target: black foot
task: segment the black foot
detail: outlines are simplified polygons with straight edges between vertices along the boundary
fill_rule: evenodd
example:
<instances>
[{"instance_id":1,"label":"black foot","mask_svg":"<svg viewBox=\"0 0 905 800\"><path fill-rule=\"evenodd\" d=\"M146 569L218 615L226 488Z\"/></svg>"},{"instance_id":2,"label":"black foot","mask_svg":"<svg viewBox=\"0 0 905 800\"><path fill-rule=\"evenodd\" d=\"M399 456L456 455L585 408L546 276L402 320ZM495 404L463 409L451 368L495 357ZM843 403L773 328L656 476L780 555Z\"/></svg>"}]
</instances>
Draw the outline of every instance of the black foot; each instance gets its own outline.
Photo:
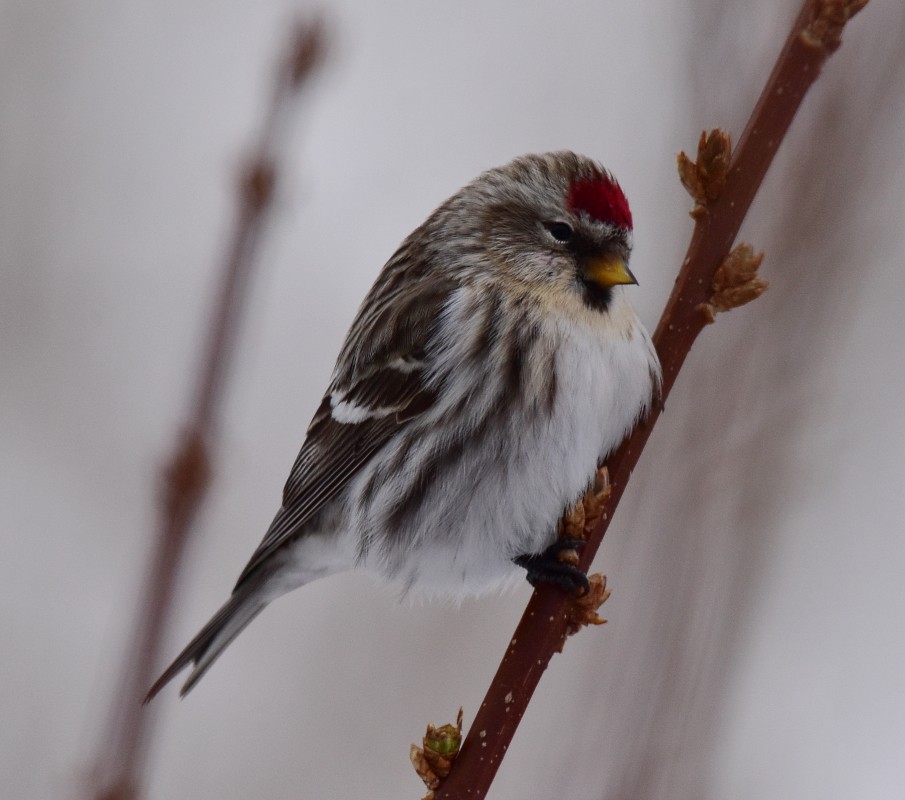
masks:
<instances>
[{"instance_id":1,"label":"black foot","mask_svg":"<svg viewBox=\"0 0 905 800\"><path fill-rule=\"evenodd\" d=\"M518 556L512 561L526 570L528 582L535 587L539 583L548 583L570 592L583 596L589 592L590 587L587 575L580 569L559 559L560 552L570 549L580 550L584 545L584 539L559 539L540 554L527 554Z\"/></svg>"}]
</instances>

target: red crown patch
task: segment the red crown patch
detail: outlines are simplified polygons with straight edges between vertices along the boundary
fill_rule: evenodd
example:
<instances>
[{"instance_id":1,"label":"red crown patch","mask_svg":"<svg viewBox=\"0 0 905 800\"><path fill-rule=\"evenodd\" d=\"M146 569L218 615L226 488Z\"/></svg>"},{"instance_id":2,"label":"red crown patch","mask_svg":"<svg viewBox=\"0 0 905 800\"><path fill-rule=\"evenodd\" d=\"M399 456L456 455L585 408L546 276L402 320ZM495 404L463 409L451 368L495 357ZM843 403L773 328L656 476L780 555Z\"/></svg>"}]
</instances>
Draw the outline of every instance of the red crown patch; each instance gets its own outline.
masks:
<instances>
[{"instance_id":1,"label":"red crown patch","mask_svg":"<svg viewBox=\"0 0 905 800\"><path fill-rule=\"evenodd\" d=\"M575 212L585 212L593 219L603 223L632 230L632 215L626 198L618 183L605 177L594 179L587 179L574 182L570 188L567 205Z\"/></svg>"}]
</instances>

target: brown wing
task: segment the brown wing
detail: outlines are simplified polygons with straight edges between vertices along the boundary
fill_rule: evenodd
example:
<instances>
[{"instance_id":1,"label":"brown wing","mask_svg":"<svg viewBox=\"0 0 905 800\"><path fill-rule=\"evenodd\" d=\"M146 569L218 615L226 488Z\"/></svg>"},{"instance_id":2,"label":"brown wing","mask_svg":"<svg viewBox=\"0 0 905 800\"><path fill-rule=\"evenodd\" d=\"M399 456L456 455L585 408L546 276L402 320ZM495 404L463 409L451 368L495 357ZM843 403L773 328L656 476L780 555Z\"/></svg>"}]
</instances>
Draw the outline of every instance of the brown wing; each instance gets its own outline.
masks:
<instances>
[{"instance_id":1,"label":"brown wing","mask_svg":"<svg viewBox=\"0 0 905 800\"><path fill-rule=\"evenodd\" d=\"M362 342L361 325L370 322L363 311L354 324L339 362L358 374L346 377L340 371L324 398L309 427L305 440L284 488L282 506L239 578L237 589L277 550L304 532L305 524L342 491L359 471L392 437L433 404L435 395L422 384L430 361L430 340L435 321L453 285L444 280L408 298L409 302L394 304L398 313L388 316L393 309L388 307L371 319L381 325L380 337L385 346L368 353L370 363L362 368L349 347Z\"/></svg>"}]
</instances>

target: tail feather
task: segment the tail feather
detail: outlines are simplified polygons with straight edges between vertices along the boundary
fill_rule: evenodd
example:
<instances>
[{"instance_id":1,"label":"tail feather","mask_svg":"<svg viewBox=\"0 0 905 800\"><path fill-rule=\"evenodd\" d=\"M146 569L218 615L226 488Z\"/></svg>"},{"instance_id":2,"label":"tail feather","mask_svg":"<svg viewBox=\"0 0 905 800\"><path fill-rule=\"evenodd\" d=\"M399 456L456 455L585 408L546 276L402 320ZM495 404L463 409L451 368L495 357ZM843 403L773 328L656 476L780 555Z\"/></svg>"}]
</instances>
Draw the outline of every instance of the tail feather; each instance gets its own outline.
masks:
<instances>
[{"instance_id":1,"label":"tail feather","mask_svg":"<svg viewBox=\"0 0 905 800\"><path fill-rule=\"evenodd\" d=\"M237 588L229 599L183 650L152 686L143 700L145 705L186 666L193 665L193 669L179 693L183 698L203 676L223 651L250 622L265 608L269 601L257 582L247 582Z\"/></svg>"}]
</instances>

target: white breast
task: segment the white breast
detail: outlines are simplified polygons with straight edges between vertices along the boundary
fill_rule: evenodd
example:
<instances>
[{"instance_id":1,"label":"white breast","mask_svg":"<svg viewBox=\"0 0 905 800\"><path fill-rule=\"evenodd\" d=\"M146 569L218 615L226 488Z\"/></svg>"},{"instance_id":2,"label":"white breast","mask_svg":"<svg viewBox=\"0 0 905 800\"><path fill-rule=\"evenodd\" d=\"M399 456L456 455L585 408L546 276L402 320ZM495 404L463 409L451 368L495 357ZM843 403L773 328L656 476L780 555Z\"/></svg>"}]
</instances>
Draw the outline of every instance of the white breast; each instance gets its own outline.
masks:
<instances>
[{"instance_id":1,"label":"white breast","mask_svg":"<svg viewBox=\"0 0 905 800\"><path fill-rule=\"evenodd\" d=\"M382 540L381 521L402 488L387 481L364 512L351 520L353 530L366 531L372 542L362 557L365 566L400 584L404 592L414 588L435 595L458 597L492 588L503 578L522 571L510 561L519 554L540 552L554 541L558 517L586 489L600 461L622 440L652 396L652 377L660 372L648 335L620 292L609 315L566 316L553 314L545 321L540 335L555 349L556 395L549 413L511 413L499 424L489 427L479 443L461 452L454 468L440 474L419 513L412 518L409 529ZM429 462L430 450L426 442L408 451L408 463L415 475ZM533 389L546 391L552 376L538 375ZM369 476L363 475L356 484L363 486Z\"/></svg>"}]
</instances>

